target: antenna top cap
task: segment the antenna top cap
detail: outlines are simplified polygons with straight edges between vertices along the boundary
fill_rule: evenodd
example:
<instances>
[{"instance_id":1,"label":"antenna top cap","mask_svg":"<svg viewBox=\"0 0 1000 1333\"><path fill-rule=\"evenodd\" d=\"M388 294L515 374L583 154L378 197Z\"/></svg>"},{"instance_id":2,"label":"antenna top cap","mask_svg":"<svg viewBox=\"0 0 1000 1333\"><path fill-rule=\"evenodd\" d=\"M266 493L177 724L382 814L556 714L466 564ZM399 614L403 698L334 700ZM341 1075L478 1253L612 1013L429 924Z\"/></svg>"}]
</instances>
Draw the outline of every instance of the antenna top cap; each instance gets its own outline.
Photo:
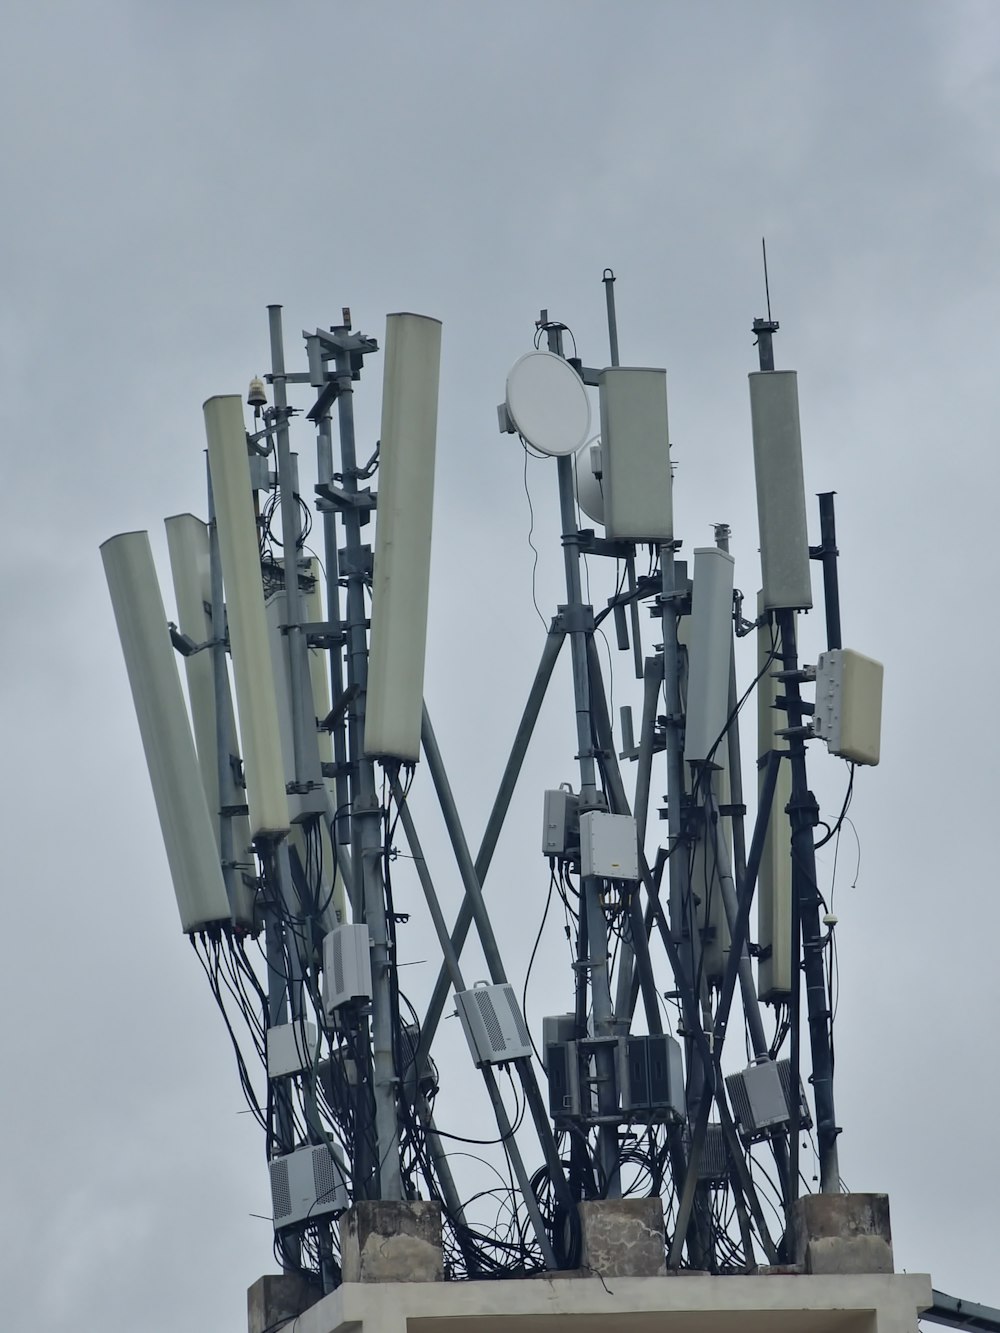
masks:
<instances>
[{"instance_id":1,"label":"antenna top cap","mask_svg":"<svg viewBox=\"0 0 1000 1333\"><path fill-rule=\"evenodd\" d=\"M506 408L511 421L527 442L544 454L558 456L574 454L587 440L590 432L591 410L587 392L578 374L563 358L546 351L536 351L521 357L508 374L506 384Z\"/></svg>"}]
</instances>

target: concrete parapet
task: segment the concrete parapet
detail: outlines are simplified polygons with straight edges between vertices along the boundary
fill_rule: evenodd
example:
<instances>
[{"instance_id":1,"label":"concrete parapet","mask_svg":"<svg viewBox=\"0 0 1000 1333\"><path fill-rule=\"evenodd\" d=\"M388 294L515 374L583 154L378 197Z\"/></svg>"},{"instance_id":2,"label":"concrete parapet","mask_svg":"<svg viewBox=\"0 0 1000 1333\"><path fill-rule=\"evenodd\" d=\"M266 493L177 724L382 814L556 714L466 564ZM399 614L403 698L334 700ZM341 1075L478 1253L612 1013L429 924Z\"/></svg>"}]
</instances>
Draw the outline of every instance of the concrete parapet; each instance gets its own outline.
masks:
<instances>
[{"instance_id":1,"label":"concrete parapet","mask_svg":"<svg viewBox=\"0 0 1000 1333\"><path fill-rule=\"evenodd\" d=\"M344 1284L310 1309L294 1324L294 1333L499 1333L568 1333L585 1328L588 1333L790 1333L916 1333L917 1312L933 1303L930 1279L922 1275L862 1274L858 1275L710 1276L619 1278L536 1279L496 1281Z\"/></svg>"},{"instance_id":2,"label":"concrete parapet","mask_svg":"<svg viewBox=\"0 0 1000 1333\"><path fill-rule=\"evenodd\" d=\"M343 1215L340 1226L342 1272L344 1283L389 1282L442 1282L443 1275L441 1206L433 1201L358 1201Z\"/></svg>"},{"instance_id":3,"label":"concrete parapet","mask_svg":"<svg viewBox=\"0 0 1000 1333\"><path fill-rule=\"evenodd\" d=\"M803 1265L807 1274L890 1273L894 1272L888 1195L867 1194L816 1194L802 1197L793 1204L790 1221L792 1246L795 1262Z\"/></svg>"},{"instance_id":4,"label":"concrete parapet","mask_svg":"<svg viewBox=\"0 0 1000 1333\"><path fill-rule=\"evenodd\" d=\"M286 1321L290 1322L321 1299L323 1293L318 1283L311 1282L297 1274L264 1275L248 1289L248 1333L273 1333Z\"/></svg>"},{"instance_id":5,"label":"concrete parapet","mask_svg":"<svg viewBox=\"0 0 1000 1333\"><path fill-rule=\"evenodd\" d=\"M581 1202L579 1206L582 1234L582 1268L604 1277L654 1277L665 1275L665 1249L662 1199L655 1198L594 1200Z\"/></svg>"}]
</instances>

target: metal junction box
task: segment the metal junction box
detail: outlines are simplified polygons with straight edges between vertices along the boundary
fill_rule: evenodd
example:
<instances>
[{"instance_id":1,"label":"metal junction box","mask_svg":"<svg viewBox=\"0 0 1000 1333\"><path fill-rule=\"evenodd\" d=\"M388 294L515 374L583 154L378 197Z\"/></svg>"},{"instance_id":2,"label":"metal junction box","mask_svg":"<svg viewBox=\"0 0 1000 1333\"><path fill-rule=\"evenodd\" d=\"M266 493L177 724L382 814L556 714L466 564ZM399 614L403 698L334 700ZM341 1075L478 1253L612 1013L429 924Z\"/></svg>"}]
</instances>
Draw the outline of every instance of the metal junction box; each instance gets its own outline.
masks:
<instances>
[{"instance_id":1,"label":"metal junction box","mask_svg":"<svg viewBox=\"0 0 1000 1333\"><path fill-rule=\"evenodd\" d=\"M544 802L542 850L546 857L565 857L579 844L578 797L565 786L558 789L544 791Z\"/></svg>"},{"instance_id":2,"label":"metal junction box","mask_svg":"<svg viewBox=\"0 0 1000 1333\"><path fill-rule=\"evenodd\" d=\"M280 1025L268 1029L266 1033L267 1078L272 1079L295 1074L311 1067L316 1048L317 1034L315 1026L307 1021L301 1020L294 1023Z\"/></svg>"},{"instance_id":3,"label":"metal junction box","mask_svg":"<svg viewBox=\"0 0 1000 1333\"><path fill-rule=\"evenodd\" d=\"M370 945L367 926L360 924L348 924L336 927L325 936L323 944L323 1003L328 1017L344 1005L371 1000L372 992Z\"/></svg>"},{"instance_id":4,"label":"metal junction box","mask_svg":"<svg viewBox=\"0 0 1000 1333\"><path fill-rule=\"evenodd\" d=\"M552 1044L569 1042L575 1039L577 1031L575 1013L560 1014L544 1016L542 1020L542 1040L543 1048L547 1048Z\"/></svg>"},{"instance_id":5,"label":"metal junction box","mask_svg":"<svg viewBox=\"0 0 1000 1333\"><path fill-rule=\"evenodd\" d=\"M455 993L456 1007L476 1066L505 1063L519 1058L532 1057L532 1049L529 1034L518 1006L513 987L505 983L495 985L479 984L468 990Z\"/></svg>"},{"instance_id":6,"label":"metal junction box","mask_svg":"<svg viewBox=\"0 0 1000 1333\"><path fill-rule=\"evenodd\" d=\"M614 879L635 880L639 879L637 834L634 818L628 815L616 815L601 811L588 811L580 815L581 875Z\"/></svg>"},{"instance_id":7,"label":"metal junction box","mask_svg":"<svg viewBox=\"0 0 1000 1333\"><path fill-rule=\"evenodd\" d=\"M274 1158L269 1165L274 1229L278 1231L286 1227L315 1220L333 1213L342 1213L349 1205L346 1170L342 1153L335 1144L303 1147L290 1154Z\"/></svg>"},{"instance_id":8,"label":"metal junction box","mask_svg":"<svg viewBox=\"0 0 1000 1333\"><path fill-rule=\"evenodd\" d=\"M724 1132L720 1123L709 1123L706 1128L706 1135L698 1168L698 1179L716 1185L722 1185L728 1178L730 1171L729 1160Z\"/></svg>"},{"instance_id":9,"label":"metal junction box","mask_svg":"<svg viewBox=\"0 0 1000 1333\"><path fill-rule=\"evenodd\" d=\"M620 1046L622 1068L620 1072L621 1101L623 1117L654 1120L683 1119L685 1115L685 1088L681 1050L677 1041L667 1033L645 1036L630 1036Z\"/></svg>"},{"instance_id":10,"label":"metal junction box","mask_svg":"<svg viewBox=\"0 0 1000 1333\"><path fill-rule=\"evenodd\" d=\"M858 764L877 765L879 761L883 678L883 667L881 663L848 649L834 649L821 654L817 663L815 720L815 733L825 740L831 753Z\"/></svg>"},{"instance_id":11,"label":"metal junction box","mask_svg":"<svg viewBox=\"0 0 1000 1333\"><path fill-rule=\"evenodd\" d=\"M438 1073L436 1065L428 1054L417 1063L420 1033L419 1027L415 1024L408 1024L402 1027L400 1034L400 1057L404 1066L399 1072L401 1087L405 1093L410 1104L416 1102L417 1092L428 1095L438 1088Z\"/></svg>"},{"instance_id":12,"label":"metal junction box","mask_svg":"<svg viewBox=\"0 0 1000 1333\"><path fill-rule=\"evenodd\" d=\"M740 1136L746 1144L768 1137L772 1129L788 1124L790 1120L790 1061L762 1061L739 1073L726 1077L726 1084ZM800 1080L799 1093L800 1102L799 1119L800 1128L808 1129L812 1123L803 1089Z\"/></svg>"},{"instance_id":13,"label":"metal junction box","mask_svg":"<svg viewBox=\"0 0 1000 1333\"><path fill-rule=\"evenodd\" d=\"M557 1125L581 1120L590 1115L589 1087L581 1088L578 1044L575 1039L547 1044L545 1050L550 1114ZM586 1106L582 1100L582 1093L587 1095Z\"/></svg>"}]
</instances>

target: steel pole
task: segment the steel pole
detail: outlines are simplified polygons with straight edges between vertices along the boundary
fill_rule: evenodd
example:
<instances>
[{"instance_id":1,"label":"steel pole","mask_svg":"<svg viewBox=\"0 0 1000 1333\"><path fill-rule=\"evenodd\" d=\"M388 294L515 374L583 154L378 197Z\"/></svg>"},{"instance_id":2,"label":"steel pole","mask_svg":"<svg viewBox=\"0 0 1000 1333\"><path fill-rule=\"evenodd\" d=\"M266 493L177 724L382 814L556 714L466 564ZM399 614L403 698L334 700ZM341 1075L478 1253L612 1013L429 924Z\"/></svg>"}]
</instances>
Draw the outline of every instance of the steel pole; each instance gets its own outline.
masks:
<instances>
[{"instance_id":1,"label":"steel pole","mask_svg":"<svg viewBox=\"0 0 1000 1333\"><path fill-rule=\"evenodd\" d=\"M812 1082L815 1096L821 1192L836 1193L841 1189L837 1140L840 1130L836 1122L833 1089L833 1059L830 1026L832 1020L827 995L823 959L824 946L820 923L820 896L817 883L813 832L818 820L818 805L808 786L805 743L802 728L803 711L799 684L795 618L793 610L778 610L776 616L781 638L782 679L785 689L785 707L789 718L788 754L791 767L792 791L789 812L792 831L793 896L799 919L812 1063ZM793 1129L797 1129L797 1084L792 1083ZM802 985L797 966L792 975L793 992Z\"/></svg>"},{"instance_id":2,"label":"steel pole","mask_svg":"<svg viewBox=\"0 0 1000 1333\"><path fill-rule=\"evenodd\" d=\"M285 615L293 748L293 782L295 791L317 793L323 782L321 772L309 673L307 644L301 629L301 593L299 583L299 551L301 528L297 490L297 472L290 449L281 306L272 304L268 309L272 371L271 376L275 414L275 451L280 500L284 561ZM313 795L313 809L317 798Z\"/></svg>"},{"instance_id":3,"label":"steel pole","mask_svg":"<svg viewBox=\"0 0 1000 1333\"><path fill-rule=\"evenodd\" d=\"M352 765L352 861L356 893L363 901L351 904L357 921L361 907L372 947L372 1000L373 1102L377 1162L369 1164L367 1173L375 1198L402 1199L396 1105L396 1091L390 974L396 963L390 956L382 875L382 808L376 792L373 761L363 755L363 738L368 665L365 589L370 572L370 549L362 546L359 507L348 503L344 514L345 546L342 573L347 582L346 614L348 684L357 690L348 715L349 746ZM349 354L338 350L334 357L338 383L338 414L344 491L351 497L359 492L354 422L352 373Z\"/></svg>"},{"instance_id":4,"label":"steel pole","mask_svg":"<svg viewBox=\"0 0 1000 1333\"><path fill-rule=\"evenodd\" d=\"M828 650L842 648L838 567L838 550L836 540L834 492L819 493L819 503L821 534L820 558L822 562L824 585L824 593Z\"/></svg>"},{"instance_id":5,"label":"steel pole","mask_svg":"<svg viewBox=\"0 0 1000 1333\"><path fill-rule=\"evenodd\" d=\"M343 646L339 580L339 557L335 511L331 509L322 513L326 595L326 613L333 639L328 651L331 697L331 706L342 697L344 686ZM339 714L333 726L332 735L335 766L335 794L336 829L331 828L331 837L338 846L350 842L350 823L349 814L350 792L347 767L347 749L344 718ZM317 479L320 485L333 486L333 448L331 419L328 411L323 413L317 423ZM310 384L322 389L327 379L318 336L312 335L305 338L310 370ZM354 899L348 890L352 903Z\"/></svg>"}]
</instances>

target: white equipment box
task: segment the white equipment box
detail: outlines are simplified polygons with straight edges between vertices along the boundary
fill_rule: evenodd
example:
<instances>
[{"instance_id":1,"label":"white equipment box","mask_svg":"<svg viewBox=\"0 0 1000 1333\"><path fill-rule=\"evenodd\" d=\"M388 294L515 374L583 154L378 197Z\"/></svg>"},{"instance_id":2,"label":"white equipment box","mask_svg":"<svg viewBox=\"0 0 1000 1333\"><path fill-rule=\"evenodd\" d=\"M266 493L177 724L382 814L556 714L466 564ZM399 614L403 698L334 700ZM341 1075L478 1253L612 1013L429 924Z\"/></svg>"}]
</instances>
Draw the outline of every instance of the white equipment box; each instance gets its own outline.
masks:
<instances>
[{"instance_id":1,"label":"white equipment box","mask_svg":"<svg viewBox=\"0 0 1000 1333\"><path fill-rule=\"evenodd\" d=\"M278 1230L299 1223L313 1221L332 1213L342 1213L349 1205L346 1171L343 1156L336 1144L303 1147L291 1154L274 1158L269 1164L274 1230Z\"/></svg>"},{"instance_id":2,"label":"white equipment box","mask_svg":"<svg viewBox=\"0 0 1000 1333\"><path fill-rule=\"evenodd\" d=\"M580 815L581 875L614 879L639 880L637 833L634 817L627 815L616 815L601 811L588 811Z\"/></svg>"},{"instance_id":3,"label":"white equipment box","mask_svg":"<svg viewBox=\"0 0 1000 1333\"><path fill-rule=\"evenodd\" d=\"M349 924L336 927L325 936L323 947L323 1003L328 1017L344 1005L371 1000L372 992L370 945L367 926L360 924Z\"/></svg>"},{"instance_id":4,"label":"white equipment box","mask_svg":"<svg viewBox=\"0 0 1000 1333\"><path fill-rule=\"evenodd\" d=\"M513 987L506 983L494 985L481 983L468 990L455 993L456 1007L476 1066L481 1067L486 1064L499 1064L520 1058L531 1057L532 1049L529 1034L518 1006Z\"/></svg>"},{"instance_id":5,"label":"white equipment box","mask_svg":"<svg viewBox=\"0 0 1000 1333\"><path fill-rule=\"evenodd\" d=\"M316 1026L306 1021L300 1020L294 1023L275 1026L266 1031L267 1074L269 1079L292 1075L312 1067L317 1038Z\"/></svg>"},{"instance_id":6,"label":"white equipment box","mask_svg":"<svg viewBox=\"0 0 1000 1333\"><path fill-rule=\"evenodd\" d=\"M817 663L815 720L815 733L825 740L831 753L861 765L877 765L879 761L883 676L883 664L851 650L835 649L821 654Z\"/></svg>"}]
</instances>

